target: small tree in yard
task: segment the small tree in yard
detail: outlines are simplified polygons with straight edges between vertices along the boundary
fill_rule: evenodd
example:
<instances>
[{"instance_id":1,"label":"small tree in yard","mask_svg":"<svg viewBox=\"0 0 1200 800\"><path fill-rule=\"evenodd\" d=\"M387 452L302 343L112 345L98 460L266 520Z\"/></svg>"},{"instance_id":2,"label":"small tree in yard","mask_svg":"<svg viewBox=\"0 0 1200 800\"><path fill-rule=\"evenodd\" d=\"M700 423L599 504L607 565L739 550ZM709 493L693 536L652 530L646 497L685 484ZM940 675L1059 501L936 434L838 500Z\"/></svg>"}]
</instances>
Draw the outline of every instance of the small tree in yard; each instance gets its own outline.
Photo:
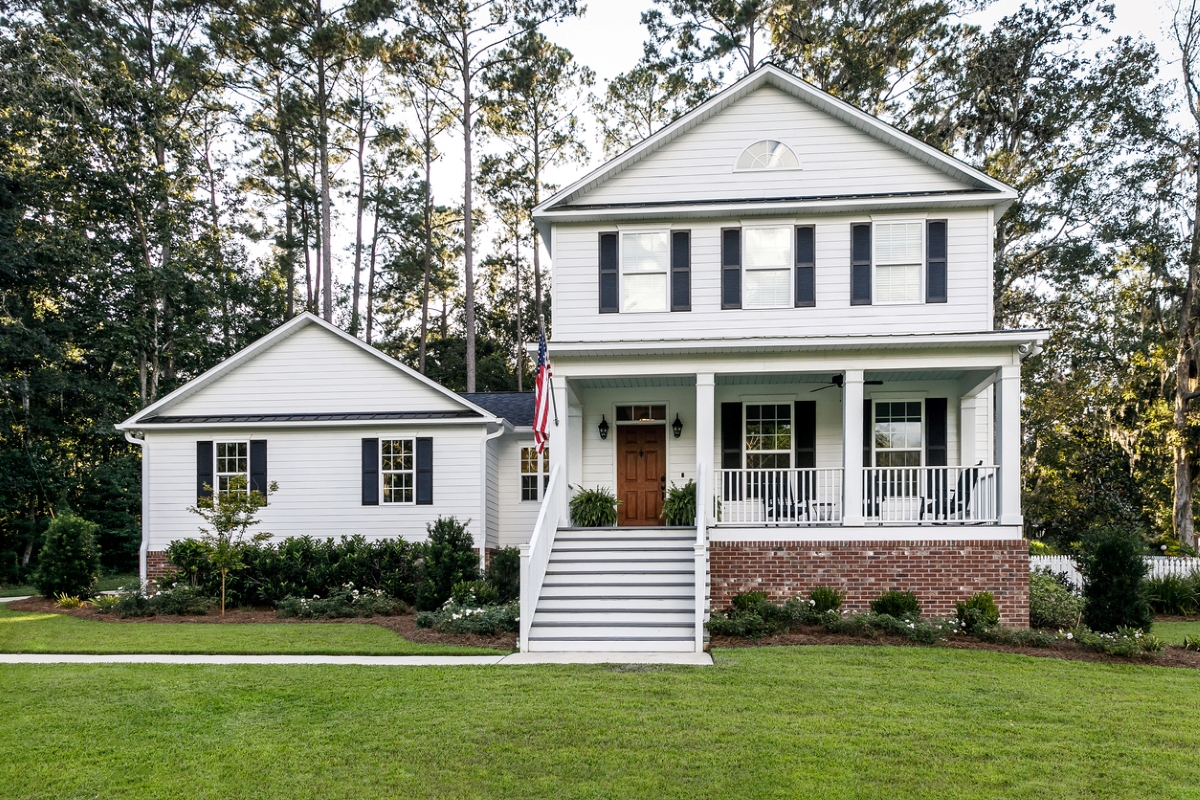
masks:
<instances>
[{"instance_id":1,"label":"small tree in yard","mask_svg":"<svg viewBox=\"0 0 1200 800\"><path fill-rule=\"evenodd\" d=\"M94 537L99 526L80 517L69 510L65 510L57 515L49 524L45 540L38 557L38 567L31 581L43 597L52 598L58 593L85 598L90 595L100 574L100 553Z\"/></svg>"},{"instance_id":2,"label":"small tree in yard","mask_svg":"<svg viewBox=\"0 0 1200 800\"><path fill-rule=\"evenodd\" d=\"M1106 526L1098 529L1085 539L1084 548L1078 563L1083 580L1083 622L1095 631L1112 632L1122 627L1137 628L1148 631L1153 623L1153 614L1143 583L1148 567L1144 559L1145 545L1138 532L1122 527Z\"/></svg>"},{"instance_id":3,"label":"small tree in yard","mask_svg":"<svg viewBox=\"0 0 1200 800\"><path fill-rule=\"evenodd\" d=\"M206 485L204 489L212 493L207 497L201 498L196 506L188 509L206 521L209 527L200 527L204 543L210 548L209 560L221 576L221 615L225 615L226 599L226 580L229 572L243 569L245 565L242 559L247 531L258 523L257 512L267 504L267 497L258 491L248 491L245 476L234 476L229 481L227 492L212 492L212 488ZM251 536L251 541L258 542L272 537L270 533L258 533ZM278 485L272 481L267 490L268 494L275 493Z\"/></svg>"},{"instance_id":4,"label":"small tree in yard","mask_svg":"<svg viewBox=\"0 0 1200 800\"><path fill-rule=\"evenodd\" d=\"M418 610L435 610L450 598L454 585L461 582L478 580L479 554L474 548L473 539L467 528L467 523L461 523L454 517L443 518L439 517L436 522L427 526L428 540L424 548L424 570L425 580L418 593L417 602Z\"/></svg>"}]
</instances>

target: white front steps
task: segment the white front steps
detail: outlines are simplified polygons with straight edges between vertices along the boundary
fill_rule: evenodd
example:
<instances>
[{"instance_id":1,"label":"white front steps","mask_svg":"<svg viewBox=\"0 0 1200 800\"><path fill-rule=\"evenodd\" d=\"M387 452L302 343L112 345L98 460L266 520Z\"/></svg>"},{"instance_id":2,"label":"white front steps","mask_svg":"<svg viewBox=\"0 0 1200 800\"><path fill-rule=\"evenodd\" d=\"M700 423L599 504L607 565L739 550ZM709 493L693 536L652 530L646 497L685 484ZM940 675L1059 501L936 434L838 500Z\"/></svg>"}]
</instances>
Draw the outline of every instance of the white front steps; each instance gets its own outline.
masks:
<instances>
[{"instance_id":1,"label":"white front steps","mask_svg":"<svg viewBox=\"0 0 1200 800\"><path fill-rule=\"evenodd\" d=\"M534 652L682 653L695 651L694 531L686 529L654 528L588 529L566 528L557 532L529 633L528 650Z\"/></svg>"}]
</instances>

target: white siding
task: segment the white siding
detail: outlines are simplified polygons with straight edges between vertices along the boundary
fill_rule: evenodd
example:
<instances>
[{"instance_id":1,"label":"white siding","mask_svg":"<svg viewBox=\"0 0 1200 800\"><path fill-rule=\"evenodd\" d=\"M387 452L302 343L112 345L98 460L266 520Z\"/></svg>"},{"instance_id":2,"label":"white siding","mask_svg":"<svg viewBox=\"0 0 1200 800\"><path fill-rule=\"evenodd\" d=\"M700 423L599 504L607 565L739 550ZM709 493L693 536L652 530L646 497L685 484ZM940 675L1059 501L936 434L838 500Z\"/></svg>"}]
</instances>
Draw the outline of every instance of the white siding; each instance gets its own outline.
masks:
<instances>
[{"instance_id":1,"label":"white siding","mask_svg":"<svg viewBox=\"0 0 1200 800\"><path fill-rule=\"evenodd\" d=\"M529 541L541 506L541 502L521 501L520 448L534 446L532 435L511 435L499 438L498 454L496 490L499 512L499 547L519 546Z\"/></svg>"},{"instance_id":2,"label":"white siding","mask_svg":"<svg viewBox=\"0 0 1200 800\"><path fill-rule=\"evenodd\" d=\"M322 538L358 534L373 538L399 537L414 541L425 540L427 524L442 516L454 516L464 522L471 520L469 529L478 542L482 490L480 460L483 425L423 427L413 425L364 428L302 428L255 431L147 432L146 439L147 463L154 465L143 476L147 500L145 525L151 551L163 550L172 540L199 536L200 518L186 510L196 502L196 442L200 440L231 440L264 439L268 441L268 479L280 485L269 506L261 511L258 529L282 537L307 535ZM392 505L364 506L361 502L361 438L427 436L433 439L433 505Z\"/></svg>"},{"instance_id":3,"label":"white siding","mask_svg":"<svg viewBox=\"0 0 1200 800\"><path fill-rule=\"evenodd\" d=\"M844 195L950 190L973 188L774 87L763 87L572 201L571 205L665 201ZM790 147L800 160L801 170L734 172L737 158L747 146L763 139L777 139Z\"/></svg>"},{"instance_id":4,"label":"white siding","mask_svg":"<svg viewBox=\"0 0 1200 800\"><path fill-rule=\"evenodd\" d=\"M305 327L195 393L169 405L159 413L170 415L194 415L236 413L306 413L394 411L460 411L463 406L444 394L395 368L315 324Z\"/></svg>"},{"instance_id":5,"label":"white siding","mask_svg":"<svg viewBox=\"0 0 1200 800\"><path fill-rule=\"evenodd\" d=\"M498 477L500 466L501 451L503 447L502 439L494 439L487 442L487 462L486 466L487 476L486 493L487 515L487 547L492 548L499 546L501 522Z\"/></svg>"},{"instance_id":6,"label":"white siding","mask_svg":"<svg viewBox=\"0 0 1200 800\"><path fill-rule=\"evenodd\" d=\"M722 311L720 293L720 229L740 225L737 219L676 221L674 228L692 230L692 308L691 312L600 314L598 310L598 234L615 228L609 224L556 225L553 276L555 317L553 339L558 342L601 342L614 340L722 338L954 332L991 330L991 296L990 229L987 209L929 213L929 218L948 220L948 303L932 304L850 306L850 224L871 221L869 216L835 215L781 219L782 224L814 224L816 228L816 307ZM925 219L922 215L900 215L887 218Z\"/></svg>"}]
</instances>

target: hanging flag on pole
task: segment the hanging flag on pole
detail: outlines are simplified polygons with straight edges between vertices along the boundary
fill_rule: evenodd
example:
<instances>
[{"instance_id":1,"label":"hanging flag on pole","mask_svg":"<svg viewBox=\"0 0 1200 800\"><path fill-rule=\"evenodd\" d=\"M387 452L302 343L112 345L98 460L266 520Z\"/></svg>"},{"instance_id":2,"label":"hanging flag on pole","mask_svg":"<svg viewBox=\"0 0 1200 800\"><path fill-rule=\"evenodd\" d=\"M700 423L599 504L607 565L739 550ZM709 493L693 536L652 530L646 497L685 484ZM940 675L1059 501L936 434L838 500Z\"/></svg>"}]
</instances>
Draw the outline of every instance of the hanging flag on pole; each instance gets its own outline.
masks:
<instances>
[{"instance_id":1,"label":"hanging flag on pole","mask_svg":"<svg viewBox=\"0 0 1200 800\"><path fill-rule=\"evenodd\" d=\"M548 358L547 344L544 331L544 326L540 326L538 357L535 379L535 412L533 428L537 452L541 454L544 450L549 437L548 430L553 391L552 386L552 372Z\"/></svg>"}]
</instances>

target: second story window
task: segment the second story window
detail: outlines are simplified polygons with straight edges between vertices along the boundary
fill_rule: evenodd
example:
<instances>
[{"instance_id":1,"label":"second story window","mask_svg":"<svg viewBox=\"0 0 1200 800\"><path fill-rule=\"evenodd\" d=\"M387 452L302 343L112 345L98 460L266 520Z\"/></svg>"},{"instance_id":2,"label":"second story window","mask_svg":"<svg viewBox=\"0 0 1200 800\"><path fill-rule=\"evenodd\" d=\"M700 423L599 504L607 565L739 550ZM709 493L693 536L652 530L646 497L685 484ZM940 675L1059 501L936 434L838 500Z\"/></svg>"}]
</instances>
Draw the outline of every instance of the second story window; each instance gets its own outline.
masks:
<instances>
[{"instance_id":1,"label":"second story window","mask_svg":"<svg viewBox=\"0 0 1200 800\"><path fill-rule=\"evenodd\" d=\"M875 223L875 278L874 301L881 304L919 303L921 299L921 271L924 260L923 253L923 234L924 222L914 222Z\"/></svg>"},{"instance_id":2,"label":"second story window","mask_svg":"<svg viewBox=\"0 0 1200 800\"><path fill-rule=\"evenodd\" d=\"M670 268L670 238L668 230L623 232L621 236L621 310L625 312L668 312L668 275Z\"/></svg>"},{"instance_id":3,"label":"second story window","mask_svg":"<svg viewBox=\"0 0 1200 800\"><path fill-rule=\"evenodd\" d=\"M743 308L776 308L792 306L791 279L793 265L792 248L793 227L748 227L743 229L743 281L744 289Z\"/></svg>"}]
</instances>

